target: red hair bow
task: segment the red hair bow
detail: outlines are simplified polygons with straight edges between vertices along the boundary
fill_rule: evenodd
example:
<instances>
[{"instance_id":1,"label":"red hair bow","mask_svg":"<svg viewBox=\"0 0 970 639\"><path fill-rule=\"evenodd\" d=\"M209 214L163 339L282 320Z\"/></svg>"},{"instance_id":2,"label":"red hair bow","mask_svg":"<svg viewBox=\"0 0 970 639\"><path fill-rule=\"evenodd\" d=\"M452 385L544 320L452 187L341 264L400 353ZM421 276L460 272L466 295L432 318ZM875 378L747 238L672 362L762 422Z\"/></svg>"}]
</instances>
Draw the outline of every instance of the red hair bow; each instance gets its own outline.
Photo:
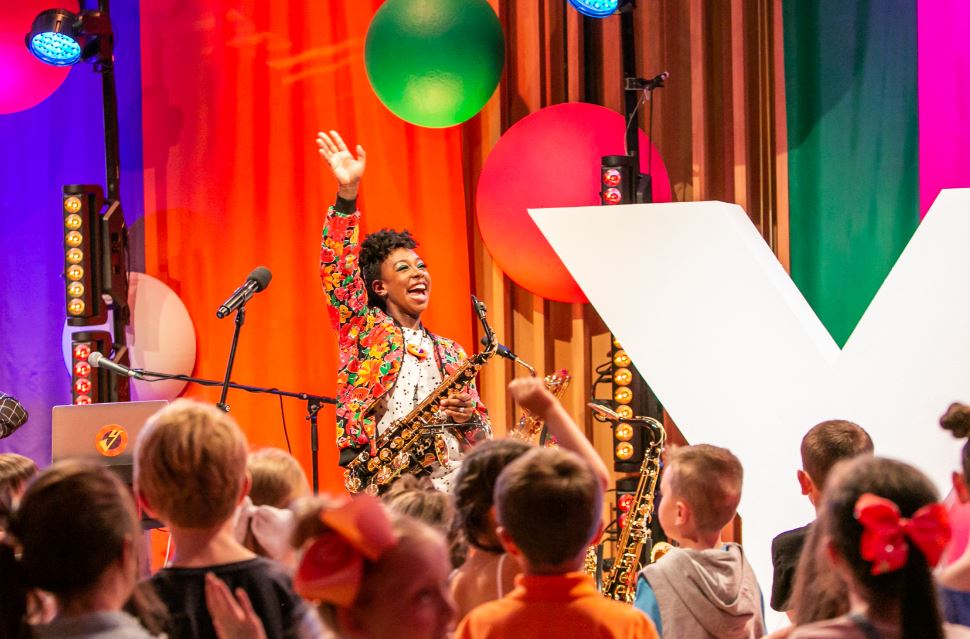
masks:
<instances>
[{"instance_id":1,"label":"red hair bow","mask_svg":"<svg viewBox=\"0 0 970 639\"><path fill-rule=\"evenodd\" d=\"M933 503L920 508L911 519L901 517L897 505L889 500L867 492L856 501L854 515L863 527L860 548L861 558L872 563L871 574L878 575L899 570L907 563L910 541L921 551L930 566L935 566L939 561L943 551L952 536L946 508L940 503Z\"/></svg>"},{"instance_id":2,"label":"red hair bow","mask_svg":"<svg viewBox=\"0 0 970 639\"><path fill-rule=\"evenodd\" d=\"M329 528L326 532L308 543L304 550L294 578L294 590L305 599L317 602L323 601L343 607L350 606L357 596L363 577L365 560L376 561L383 553L397 544L397 539L386 511L377 499L368 495L362 495L345 501L341 506L323 510L320 514L320 520Z\"/></svg>"}]
</instances>

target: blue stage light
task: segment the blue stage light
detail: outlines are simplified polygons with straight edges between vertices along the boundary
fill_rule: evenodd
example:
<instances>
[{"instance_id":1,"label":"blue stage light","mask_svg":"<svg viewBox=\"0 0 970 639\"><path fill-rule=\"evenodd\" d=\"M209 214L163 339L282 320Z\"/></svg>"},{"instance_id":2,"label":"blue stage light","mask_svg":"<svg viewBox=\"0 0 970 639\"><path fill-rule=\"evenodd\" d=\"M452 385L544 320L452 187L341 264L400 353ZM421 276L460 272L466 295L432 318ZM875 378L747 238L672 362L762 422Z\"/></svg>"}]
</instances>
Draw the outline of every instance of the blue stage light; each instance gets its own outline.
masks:
<instances>
[{"instance_id":1,"label":"blue stage light","mask_svg":"<svg viewBox=\"0 0 970 639\"><path fill-rule=\"evenodd\" d=\"M34 21L30 32L26 35L25 40L28 48L32 54L46 64L57 66L70 66L80 61L82 50L76 31L78 16L69 11L61 9L52 9L40 13Z\"/></svg>"},{"instance_id":2,"label":"blue stage light","mask_svg":"<svg viewBox=\"0 0 970 639\"><path fill-rule=\"evenodd\" d=\"M44 32L31 37L30 50L40 61L56 66L69 66L77 63L80 58L81 52L80 45L73 39L63 34L54 32Z\"/></svg>"},{"instance_id":3,"label":"blue stage light","mask_svg":"<svg viewBox=\"0 0 970 639\"><path fill-rule=\"evenodd\" d=\"M581 13L586 16L594 18L605 18L617 12L621 0L569 0L570 4Z\"/></svg>"}]
</instances>

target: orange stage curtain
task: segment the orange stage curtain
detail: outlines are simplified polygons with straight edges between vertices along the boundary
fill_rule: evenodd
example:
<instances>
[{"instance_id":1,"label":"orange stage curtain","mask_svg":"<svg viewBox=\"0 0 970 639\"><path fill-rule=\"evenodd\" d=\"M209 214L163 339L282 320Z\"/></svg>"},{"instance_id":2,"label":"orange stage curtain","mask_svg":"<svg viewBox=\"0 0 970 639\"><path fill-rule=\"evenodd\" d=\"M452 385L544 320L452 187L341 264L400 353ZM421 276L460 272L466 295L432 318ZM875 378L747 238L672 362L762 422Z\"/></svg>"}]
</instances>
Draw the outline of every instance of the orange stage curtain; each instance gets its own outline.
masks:
<instances>
[{"instance_id":1,"label":"orange stage curtain","mask_svg":"<svg viewBox=\"0 0 970 639\"><path fill-rule=\"evenodd\" d=\"M212 0L142 1L143 114L146 212L143 230L146 271L170 285L186 303L197 331L198 353L194 375L222 379L232 334L232 319L216 320L215 310L257 264L273 270L273 284L250 302L232 378L243 383L334 395L337 363L336 340L327 318L318 275L320 224L336 189L312 142L319 128L338 129L349 143L362 143L369 155L361 199L364 232L384 227L409 228L416 236L433 275L434 300L425 322L432 331L457 339L470 351L475 351L469 298L471 273L462 168L461 129L429 130L408 125L383 108L368 85L363 60L364 37L379 0L339 1L291 0L279 2ZM231 391L227 403L253 444L285 447L278 399ZM321 490L341 490L332 407L320 414ZM300 400L282 400L294 454L309 471L309 429ZM216 402L220 391L192 386L186 395Z\"/></svg>"}]
</instances>

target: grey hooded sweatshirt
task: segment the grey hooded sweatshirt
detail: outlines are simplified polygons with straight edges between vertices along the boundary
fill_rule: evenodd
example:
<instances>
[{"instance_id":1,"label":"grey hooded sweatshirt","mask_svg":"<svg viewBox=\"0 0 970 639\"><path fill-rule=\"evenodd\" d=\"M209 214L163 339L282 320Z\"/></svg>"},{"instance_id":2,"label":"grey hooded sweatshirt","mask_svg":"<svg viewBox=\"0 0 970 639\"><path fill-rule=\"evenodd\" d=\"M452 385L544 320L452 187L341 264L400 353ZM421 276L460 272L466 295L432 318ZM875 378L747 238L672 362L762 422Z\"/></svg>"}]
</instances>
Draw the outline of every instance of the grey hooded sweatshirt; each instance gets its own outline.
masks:
<instances>
[{"instance_id":1,"label":"grey hooded sweatshirt","mask_svg":"<svg viewBox=\"0 0 970 639\"><path fill-rule=\"evenodd\" d=\"M671 639L757 639L765 634L762 594L753 571L738 543L728 543L721 548L701 551L684 549L674 549L657 562L644 568L640 575L653 591L660 613L663 638Z\"/></svg>"}]
</instances>

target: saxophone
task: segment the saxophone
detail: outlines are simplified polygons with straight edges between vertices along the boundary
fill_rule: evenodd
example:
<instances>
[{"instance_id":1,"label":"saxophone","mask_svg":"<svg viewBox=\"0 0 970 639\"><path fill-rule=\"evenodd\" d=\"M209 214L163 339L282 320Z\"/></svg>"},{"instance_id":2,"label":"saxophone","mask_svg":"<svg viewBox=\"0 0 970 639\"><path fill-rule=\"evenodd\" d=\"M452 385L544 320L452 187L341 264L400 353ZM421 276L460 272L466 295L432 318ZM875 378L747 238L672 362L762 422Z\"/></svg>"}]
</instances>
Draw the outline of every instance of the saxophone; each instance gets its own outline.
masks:
<instances>
[{"instance_id":1,"label":"saxophone","mask_svg":"<svg viewBox=\"0 0 970 639\"><path fill-rule=\"evenodd\" d=\"M443 465L447 464L447 445L442 436L447 418L440 409L441 400L471 384L484 364L495 354L498 344L491 336L491 331L484 319L484 306L473 297L476 310L489 338L485 350L466 360L445 380L410 412L404 417L393 422L376 440L376 455L372 456L368 450L363 451L347 465L344 475L344 485L350 493L364 492L374 495L384 491L395 479L405 473L417 474L431 467L436 461Z\"/></svg>"},{"instance_id":2,"label":"saxophone","mask_svg":"<svg viewBox=\"0 0 970 639\"><path fill-rule=\"evenodd\" d=\"M641 417L654 432L654 436L644 457L640 472L640 478L628 516L627 523L623 529L617 544L614 562L608 573L604 576L602 591L604 595L621 602L632 603L635 595L635 580L641 567L641 557L644 546L652 553L650 524L653 516L655 492L660 471L660 462L666 436L664 428L657 420L647 417Z\"/></svg>"},{"instance_id":3,"label":"saxophone","mask_svg":"<svg viewBox=\"0 0 970 639\"><path fill-rule=\"evenodd\" d=\"M508 437L532 444L539 444L544 424L543 420L525 410L517 424L508 433ZM544 385L557 399L561 399L571 379L567 370L563 369L544 377Z\"/></svg>"}]
</instances>

